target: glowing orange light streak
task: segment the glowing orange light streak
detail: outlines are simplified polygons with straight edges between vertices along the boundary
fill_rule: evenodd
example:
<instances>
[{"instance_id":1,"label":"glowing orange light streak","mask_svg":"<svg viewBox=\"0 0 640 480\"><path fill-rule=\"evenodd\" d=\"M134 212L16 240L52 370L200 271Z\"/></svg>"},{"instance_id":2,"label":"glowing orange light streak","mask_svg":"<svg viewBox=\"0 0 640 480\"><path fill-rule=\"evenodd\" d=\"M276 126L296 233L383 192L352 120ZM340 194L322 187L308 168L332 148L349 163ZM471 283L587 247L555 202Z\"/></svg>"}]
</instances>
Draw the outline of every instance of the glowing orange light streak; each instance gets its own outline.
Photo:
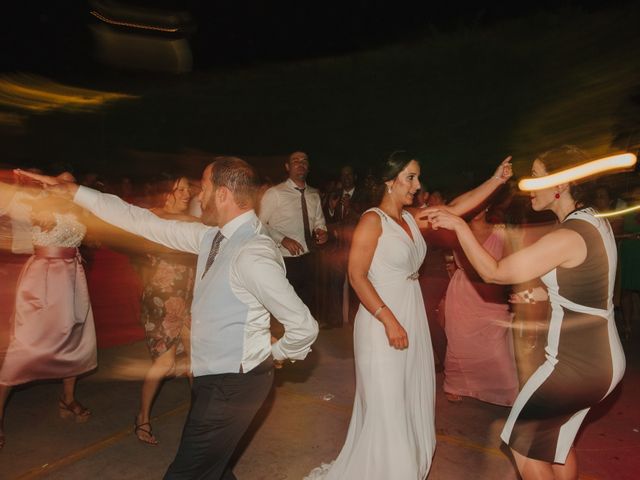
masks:
<instances>
[{"instance_id":1,"label":"glowing orange light streak","mask_svg":"<svg viewBox=\"0 0 640 480\"><path fill-rule=\"evenodd\" d=\"M637 205L623 209L609 212L599 213L594 216L598 217L609 217L621 215L632 212L638 210L640 210L640 205Z\"/></svg>"},{"instance_id":2,"label":"glowing orange light streak","mask_svg":"<svg viewBox=\"0 0 640 480\"><path fill-rule=\"evenodd\" d=\"M77 110L91 111L109 102L137 98L133 96L124 94L104 92L96 90L68 86L51 81L45 78L34 76L17 74L19 75L6 75L0 76L0 106L7 106L15 109L26 110L34 112L45 112L56 109ZM7 123L2 120L0 116L0 123Z\"/></svg>"},{"instance_id":3,"label":"glowing orange light streak","mask_svg":"<svg viewBox=\"0 0 640 480\"><path fill-rule=\"evenodd\" d=\"M115 25L141 29L173 33L178 31L178 28L156 27L158 26L138 24L120 21L110 19L102 15L98 12L94 11L90 11L90 14L99 19L107 23Z\"/></svg>"},{"instance_id":4,"label":"glowing orange light streak","mask_svg":"<svg viewBox=\"0 0 640 480\"><path fill-rule=\"evenodd\" d=\"M631 167L636 163L637 159L635 155L630 153L625 153L599 159L560 171L543 177L527 178L521 180L518 185L519 189L525 191L535 191L578 180L600 173L608 171Z\"/></svg>"}]
</instances>

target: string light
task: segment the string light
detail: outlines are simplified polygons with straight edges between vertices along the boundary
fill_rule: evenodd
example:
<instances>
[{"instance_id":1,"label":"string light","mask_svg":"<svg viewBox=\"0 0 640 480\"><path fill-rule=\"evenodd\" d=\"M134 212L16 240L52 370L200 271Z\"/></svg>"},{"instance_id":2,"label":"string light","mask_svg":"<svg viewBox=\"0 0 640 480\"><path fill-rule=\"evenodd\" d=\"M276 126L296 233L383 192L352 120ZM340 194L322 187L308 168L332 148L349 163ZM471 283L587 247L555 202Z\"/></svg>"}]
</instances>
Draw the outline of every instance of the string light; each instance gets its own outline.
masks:
<instances>
[{"instance_id":1,"label":"string light","mask_svg":"<svg viewBox=\"0 0 640 480\"><path fill-rule=\"evenodd\" d=\"M594 216L598 217L603 217L603 218L621 215L632 212L638 210L640 210L640 205L637 205L623 209L609 212L599 213Z\"/></svg>"},{"instance_id":2,"label":"string light","mask_svg":"<svg viewBox=\"0 0 640 480\"><path fill-rule=\"evenodd\" d=\"M178 28L173 28L161 27L150 25L137 24L133 23L114 20L110 19L95 11L91 11L90 14L102 21L113 25L122 26L147 30L159 31L164 32L173 33L178 31Z\"/></svg>"}]
</instances>

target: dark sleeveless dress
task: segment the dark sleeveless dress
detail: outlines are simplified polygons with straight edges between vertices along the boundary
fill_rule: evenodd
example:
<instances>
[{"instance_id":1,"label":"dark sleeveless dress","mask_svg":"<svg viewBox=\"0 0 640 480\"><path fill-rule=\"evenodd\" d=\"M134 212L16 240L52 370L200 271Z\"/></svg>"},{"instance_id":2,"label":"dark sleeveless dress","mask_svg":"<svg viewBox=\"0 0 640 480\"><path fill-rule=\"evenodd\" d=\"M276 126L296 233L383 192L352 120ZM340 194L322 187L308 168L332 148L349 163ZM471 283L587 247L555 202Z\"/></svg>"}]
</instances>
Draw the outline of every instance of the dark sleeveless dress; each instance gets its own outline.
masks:
<instances>
[{"instance_id":1,"label":"dark sleeveless dress","mask_svg":"<svg viewBox=\"0 0 640 480\"><path fill-rule=\"evenodd\" d=\"M593 209L580 209L570 214L559 227L575 231L585 240L588 255L583 263L573 268L557 268L540 277L548 289L551 312L544 363L532 374L518 395L502 433L501 438L515 451L530 458L555 463L564 463L578 431L590 408L609 394L622 378L625 368L625 359L614 321L613 290L615 280L617 256L615 240L608 222L604 219L595 217Z\"/></svg>"}]
</instances>

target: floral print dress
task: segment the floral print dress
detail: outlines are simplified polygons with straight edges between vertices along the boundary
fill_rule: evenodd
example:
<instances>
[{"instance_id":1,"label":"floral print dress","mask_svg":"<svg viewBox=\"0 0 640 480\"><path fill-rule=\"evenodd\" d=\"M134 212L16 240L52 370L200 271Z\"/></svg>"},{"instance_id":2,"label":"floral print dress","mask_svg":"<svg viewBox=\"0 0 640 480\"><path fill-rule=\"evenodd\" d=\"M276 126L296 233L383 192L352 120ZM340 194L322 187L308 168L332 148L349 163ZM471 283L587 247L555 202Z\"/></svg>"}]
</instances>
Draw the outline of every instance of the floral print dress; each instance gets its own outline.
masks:
<instances>
[{"instance_id":1,"label":"floral print dress","mask_svg":"<svg viewBox=\"0 0 640 480\"><path fill-rule=\"evenodd\" d=\"M190 311L193 289L196 257L190 254L176 253L163 253L161 254L147 254L146 264L143 270L143 281L145 285L142 296L141 315L141 320L145 329L147 345L152 358L155 359L177 344L176 353L182 353L184 349L181 334L183 326L191 327Z\"/></svg>"}]
</instances>

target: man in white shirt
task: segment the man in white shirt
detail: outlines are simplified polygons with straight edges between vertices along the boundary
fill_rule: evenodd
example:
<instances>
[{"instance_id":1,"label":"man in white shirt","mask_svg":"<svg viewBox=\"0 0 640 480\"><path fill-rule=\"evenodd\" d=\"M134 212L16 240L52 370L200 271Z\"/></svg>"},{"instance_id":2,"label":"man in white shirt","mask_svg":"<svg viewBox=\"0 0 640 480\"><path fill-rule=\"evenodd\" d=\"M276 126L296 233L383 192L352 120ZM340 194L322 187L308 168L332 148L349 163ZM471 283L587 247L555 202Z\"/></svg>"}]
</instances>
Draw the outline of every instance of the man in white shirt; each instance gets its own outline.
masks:
<instances>
[{"instance_id":1,"label":"man in white shirt","mask_svg":"<svg viewBox=\"0 0 640 480\"><path fill-rule=\"evenodd\" d=\"M312 306L314 261L311 253L315 246L326 243L328 236L320 198L318 190L306 184L306 180L309 170L309 161L306 153L298 151L291 154L285 164L289 179L268 189L262 198L260 212L260 218L272 239L278 244L286 265L288 278L298 294L307 305Z\"/></svg>"},{"instance_id":2,"label":"man in white shirt","mask_svg":"<svg viewBox=\"0 0 640 480\"><path fill-rule=\"evenodd\" d=\"M160 219L147 210L130 205L116 197L71 184L59 185L53 188L72 194L76 203L109 223L173 249L198 254L198 259L192 307L191 352L193 379L192 402L176 457L165 475L165 479L236 479L228 466L229 459L271 387L273 379L273 361L282 362L286 359L304 360L318 333L317 323L286 279L282 256L258 219L253 209L258 177L252 167L242 160L234 157L219 157L203 171L201 197L203 224ZM270 312L285 326L285 332L282 338L271 345ZM46 183L50 177L41 177Z\"/></svg>"}]
</instances>

